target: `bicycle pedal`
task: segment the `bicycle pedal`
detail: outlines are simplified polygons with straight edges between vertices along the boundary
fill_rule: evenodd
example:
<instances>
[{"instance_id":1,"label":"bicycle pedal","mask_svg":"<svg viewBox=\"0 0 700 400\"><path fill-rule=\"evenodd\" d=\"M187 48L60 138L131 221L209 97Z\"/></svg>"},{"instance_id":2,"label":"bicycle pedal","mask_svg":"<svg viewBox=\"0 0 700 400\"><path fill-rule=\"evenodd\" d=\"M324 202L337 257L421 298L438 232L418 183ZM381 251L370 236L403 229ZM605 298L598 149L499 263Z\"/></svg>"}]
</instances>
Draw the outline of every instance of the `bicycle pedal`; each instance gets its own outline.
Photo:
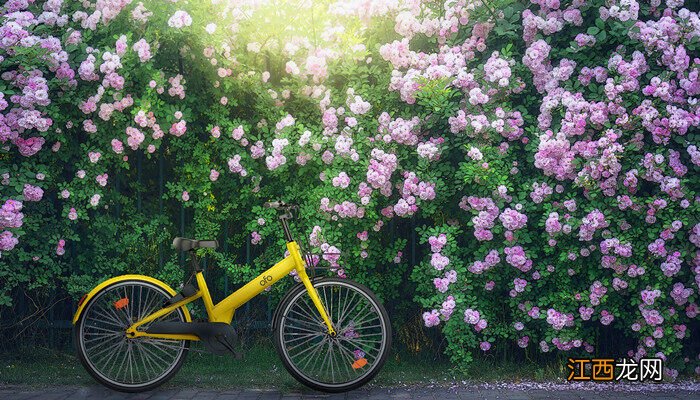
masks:
<instances>
[{"instance_id":1,"label":"bicycle pedal","mask_svg":"<svg viewBox=\"0 0 700 400\"><path fill-rule=\"evenodd\" d=\"M206 323L207 329L199 333L199 335L208 351L218 355L232 354L236 355L235 345L238 340L237 333L233 327L229 324L221 323Z\"/></svg>"}]
</instances>

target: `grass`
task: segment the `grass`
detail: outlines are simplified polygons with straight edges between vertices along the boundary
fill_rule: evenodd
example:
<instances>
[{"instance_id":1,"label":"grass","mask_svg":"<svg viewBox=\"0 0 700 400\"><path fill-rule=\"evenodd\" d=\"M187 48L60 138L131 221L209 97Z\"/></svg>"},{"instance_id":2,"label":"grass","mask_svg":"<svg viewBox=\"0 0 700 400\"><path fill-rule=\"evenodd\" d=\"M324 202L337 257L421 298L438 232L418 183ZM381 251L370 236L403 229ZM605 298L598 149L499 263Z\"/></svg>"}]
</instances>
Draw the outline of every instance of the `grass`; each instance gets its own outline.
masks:
<instances>
[{"instance_id":1,"label":"grass","mask_svg":"<svg viewBox=\"0 0 700 400\"><path fill-rule=\"evenodd\" d=\"M303 388L284 369L269 339L260 339L240 360L230 356L218 356L206 353L190 352L182 370L165 386L174 387L193 387L219 389L228 388L276 388L282 390L299 390ZM535 364L519 364L490 361L475 361L465 373L454 371L447 360L436 360L424 355L408 355L393 353L373 384L381 386L399 386L431 383L441 385L465 380L482 382L531 380L544 381L561 380L565 375L563 366L542 367ZM63 385L77 386L94 385L95 381L89 376L75 356L71 353L35 348L0 356L0 384L39 387Z\"/></svg>"}]
</instances>

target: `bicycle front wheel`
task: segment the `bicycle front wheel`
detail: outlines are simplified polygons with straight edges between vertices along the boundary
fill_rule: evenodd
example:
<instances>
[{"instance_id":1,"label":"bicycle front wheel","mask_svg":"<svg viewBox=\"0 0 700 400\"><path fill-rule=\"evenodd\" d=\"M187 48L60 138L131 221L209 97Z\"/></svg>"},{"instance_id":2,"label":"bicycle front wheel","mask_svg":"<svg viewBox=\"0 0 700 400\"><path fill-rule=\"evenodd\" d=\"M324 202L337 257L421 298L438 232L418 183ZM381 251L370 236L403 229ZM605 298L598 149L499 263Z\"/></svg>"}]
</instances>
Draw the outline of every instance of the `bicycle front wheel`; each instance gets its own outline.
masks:
<instances>
[{"instance_id":1,"label":"bicycle front wheel","mask_svg":"<svg viewBox=\"0 0 700 400\"><path fill-rule=\"evenodd\" d=\"M274 335L276 347L285 367L292 376L305 385L317 390L328 392L342 392L355 389L370 381L380 370L387 358L391 344L391 328L388 314L373 292L364 286L349 280L331 278L318 280L313 283L324 305L336 331L336 336L329 335L326 326L306 291L305 286L298 286L290 292L280 304L274 323Z\"/></svg>"},{"instance_id":2,"label":"bicycle front wheel","mask_svg":"<svg viewBox=\"0 0 700 400\"><path fill-rule=\"evenodd\" d=\"M138 392L153 389L168 380L178 371L185 359L189 346L189 341L150 338L146 337L128 338L125 330L132 324L161 308L171 296L166 290L152 283L136 279L131 279L118 282L103 289L90 299L75 327L75 341L79 358L86 369L98 382L112 389L127 392ZM173 312L155 321L186 322L185 315L181 307Z\"/></svg>"}]
</instances>

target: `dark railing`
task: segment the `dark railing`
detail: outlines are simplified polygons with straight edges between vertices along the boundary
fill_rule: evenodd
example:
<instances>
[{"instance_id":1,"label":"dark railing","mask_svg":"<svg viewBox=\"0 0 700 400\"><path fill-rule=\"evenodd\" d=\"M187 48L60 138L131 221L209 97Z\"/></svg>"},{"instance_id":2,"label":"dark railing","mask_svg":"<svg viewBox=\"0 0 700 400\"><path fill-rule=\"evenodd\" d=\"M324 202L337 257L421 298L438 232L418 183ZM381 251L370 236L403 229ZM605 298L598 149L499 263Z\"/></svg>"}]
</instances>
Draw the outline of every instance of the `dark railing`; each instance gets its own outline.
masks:
<instances>
[{"instance_id":1,"label":"dark railing","mask_svg":"<svg viewBox=\"0 0 700 400\"><path fill-rule=\"evenodd\" d=\"M57 278L49 290L28 290L22 286L15 288L11 295L13 300L13 306L0 306L0 336L4 339L0 345L0 351L24 343L61 347L69 346L73 338L70 334L72 316L76 309L77 299L69 295L65 287L65 283ZM130 158L131 168L127 170L111 171L108 189L114 205L108 212L118 224L123 220L126 209L139 215L150 214L165 215L173 224L169 226L172 235L186 236L191 233L193 213L181 201L164 198L168 177L173 175L172 167L166 158L162 146L156 157L148 159L140 152ZM233 224L228 220L223 220L219 241L222 245L218 251L241 264L250 265L259 254L261 246L251 246L250 239L231 241L229 236L238 224ZM234 324L245 324L241 329L256 330L265 329L270 325L273 303L267 296L259 296L237 311ZM214 300L220 300L235 289L228 273L215 265L208 269L206 258L204 265ZM392 240L396 237L406 237L406 231L410 231L410 254L409 265L415 265L421 252L416 248L415 220L404 220L395 222L391 220L387 230ZM61 259L68 271L63 273L68 276L74 271L81 271L77 262L81 251L87 251L83 243L69 242L66 253ZM175 257L167 241L160 240L157 244L157 263L153 259L153 268L162 271L166 261ZM88 223L77 229L79 236L87 239L91 233ZM185 265L184 254L179 254L180 265ZM157 185L157 190L145 190L144 187ZM60 210L64 204L57 202L55 209ZM114 254L114 259L119 260L118 254Z\"/></svg>"}]
</instances>

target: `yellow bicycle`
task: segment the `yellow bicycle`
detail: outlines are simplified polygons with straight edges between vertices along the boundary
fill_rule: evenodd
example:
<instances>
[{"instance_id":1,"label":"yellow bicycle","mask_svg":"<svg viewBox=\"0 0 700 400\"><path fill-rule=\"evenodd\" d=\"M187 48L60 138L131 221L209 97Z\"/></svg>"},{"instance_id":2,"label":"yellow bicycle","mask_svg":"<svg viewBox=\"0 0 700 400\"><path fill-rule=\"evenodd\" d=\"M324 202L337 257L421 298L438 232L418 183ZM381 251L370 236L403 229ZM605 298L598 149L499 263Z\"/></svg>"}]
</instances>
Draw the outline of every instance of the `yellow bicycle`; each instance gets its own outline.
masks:
<instances>
[{"instance_id":1,"label":"yellow bicycle","mask_svg":"<svg viewBox=\"0 0 700 400\"><path fill-rule=\"evenodd\" d=\"M285 367L294 378L313 389L329 392L342 392L361 387L377 374L386 360L391 344L391 327L387 312L374 294L366 287L347 279L328 278L310 279L306 271L306 263L299 246L292 237L287 221L293 217L294 206L275 200L264 205L278 210L289 253L287 257L218 303L214 305L194 250L201 248L217 248L217 241L175 238L172 248L188 252L195 272L196 286L187 284L178 292L157 279L142 275L123 275L103 282L82 298L73 319L75 340L79 358L86 369L98 382L112 389L128 392L138 392L153 389L171 378L183 364L191 341L202 341L207 349L217 354L234 353L235 331L230 325L236 309L294 270L301 281L283 298L274 314L272 324L275 347ZM186 305L201 298L208 317L207 321L193 322Z\"/></svg>"}]
</instances>

